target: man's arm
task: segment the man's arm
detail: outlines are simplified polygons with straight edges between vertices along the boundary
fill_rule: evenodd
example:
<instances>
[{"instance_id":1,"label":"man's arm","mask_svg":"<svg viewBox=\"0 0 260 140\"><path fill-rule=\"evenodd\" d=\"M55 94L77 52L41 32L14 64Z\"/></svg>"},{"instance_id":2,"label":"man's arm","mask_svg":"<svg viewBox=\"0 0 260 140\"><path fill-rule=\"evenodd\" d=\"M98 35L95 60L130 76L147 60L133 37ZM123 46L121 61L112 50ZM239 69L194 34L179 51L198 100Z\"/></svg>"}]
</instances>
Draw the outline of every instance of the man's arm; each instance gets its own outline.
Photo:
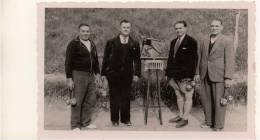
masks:
<instances>
[{"instance_id":1,"label":"man's arm","mask_svg":"<svg viewBox=\"0 0 260 140\"><path fill-rule=\"evenodd\" d=\"M225 73L224 78L227 79L232 79L234 70L234 48L232 44L232 41L231 40L227 40L224 52L225 69Z\"/></svg>"},{"instance_id":2,"label":"man's arm","mask_svg":"<svg viewBox=\"0 0 260 140\"><path fill-rule=\"evenodd\" d=\"M134 75L140 77L141 77L141 63L140 54L140 50L139 43L137 43L135 44L134 55L135 53L134 58Z\"/></svg>"},{"instance_id":3,"label":"man's arm","mask_svg":"<svg viewBox=\"0 0 260 140\"><path fill-rule=\"evenodd\" d=\"M100 74L100 70L99 66L98 55L96 47L94 47L95 49L95 57L94 62L95 60L94 64L95 62L94 69L95 74Z\"/></svg>"},{"instance_id":4,"label":"man's arm","mask_svg":"<svg viewBox=\"0 0 260 140\"><path fill-rule=\"evenodd\" d=\"M110 57L109 59L111 51L110 41L107 41L104 52L102 66L101 74L102 76L106 76L107 72L108 65L109 61Z\"/></svg>"},{"instance_id":5,"label":"man's arm","mask_svg":"<svg viewBox=\"0 0 260 140\"><path fill-rule=\"evenodd\" d=\"M67 81L66 81L69 88L70 89L72 90L74 86L74 83L72 79L72 58L73 60L72 55L73 49L73 45L72 40L67 47L66 53L65 64L65 71L66 73Z\"/></svg>"},{"instance_id":6,"label":"man's arm","mask_svg":"<svg viewBox=\"0 0 260 140\"><path fill-rule=\"evenodd\" d=\"M73 45L72 40L67 47L65 61L65 67L66 77L68 78L72 78L72 59Z\"/></svg>"},{"instance_id":7,"label":"man's arm","mask_svg":"<svg viewBox=\"0 0 260 140\"><path fill-rule=\"evenodd\" d=\"M172 47L172 43L171 43L168 57L166 69L165 76L169 77L170 75L170 71L172 68L172 64L170 63L174 60L172 60L173 58L173 54L174 48Z\"/></svg>"},{"instance_id":8,"label":"man's arm","mask_svg":"<svg viewBox=\"0 0 260 140\"><path fill-rule=\"evenodd\" d=\"M225 70L224 69L225 73L224 77L225 81L225 87L227 87L227 88L231 86L232 82L232 80L234 69L234 63L235 63L234 59L235 51L234 53L234 48L232 44L232 41L231 40L227 40L227 41L224 52Z\"/></svg>"}]
</instances>

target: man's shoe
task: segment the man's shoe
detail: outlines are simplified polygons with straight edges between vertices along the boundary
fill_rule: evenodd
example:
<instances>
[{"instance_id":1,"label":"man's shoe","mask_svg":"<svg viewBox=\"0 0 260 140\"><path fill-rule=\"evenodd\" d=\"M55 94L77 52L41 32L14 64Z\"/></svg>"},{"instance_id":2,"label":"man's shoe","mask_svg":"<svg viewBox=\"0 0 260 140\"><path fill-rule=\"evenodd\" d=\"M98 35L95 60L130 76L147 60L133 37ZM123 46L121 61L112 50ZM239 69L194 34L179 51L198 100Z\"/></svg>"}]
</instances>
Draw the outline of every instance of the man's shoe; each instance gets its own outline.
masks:
<instances>
[{"instance_id":1,"label":"man's shoe","mask_svg":"<svg viewBox=\"0 0 260 140\"><path fill-rule=\"evenodd\" d=\"M130 121L123 124L127 125L125 126L132 126L132 123Z\"/></svg>"},{"instance_id":2,"label":"man's shoe","mask_svg":"<svg viewBox=\"0 0 260 140\"><path fill-rule=\"evenodd\" d=\"M112 125L115 127L119 126L119 123L117 122L112 122Z\"/></svg>"},{"instance_id":3,"label":"man's shoe","mask_svg":"<svg viewBox=\"0 0 260 140\"><path fill-rule=\"evenodd\" d=\"M96 125L92 124L88 124L90 125L86 126L87 129L96 129L97 128Z\"/></svg>"},{"instance_id":4,"label":"man's shoe","mask_svg":"<svg viewBox=\"0 0 260 140\"><path fill-rule=\"evenodd\" d=\"M80 131L80 128L76 127L77 128L73 128L72 131Z\"/></svg>"},{"instance_id":5,"label":"man's shoe","mask_svg":"<svg viewBox=\"0 0 260 140\"><path fill-rule=\"evenodd\" d=\"M186 126L188 124L188 120L185 120L183 119L177 123L176 128L180 128Z\"/></svg>"},{"instance_id":6,"label":"man's shoe","mask_svg":"<svg viewBox=\"0 0 260 140\"><path fill-rule=\"evenodd\" d=\"M214 131L219 132L217 131L222 131L224 129L222 128L213 128Z\"/></svg>"},{"instance_id":7,"label":"man's shoe","mask_svg":"<svg viewBox=\"0 0 260 140\"><path fill-rule=\"evenodd\" d=\"M200 127L203 128L211 128L212 126L208 124L205 122L201 124Z\"/></svg>"},{"instance_id":8,"label":"man's shoe","mask_svg":"<svg viewBox=\"0 0 260 140\"><path fill-rule=\"evenodd\" d=\"M173 123L181 121L183 119L179 116L176 117L169 120L169 123Z\"/></svg>"}]
</instances>

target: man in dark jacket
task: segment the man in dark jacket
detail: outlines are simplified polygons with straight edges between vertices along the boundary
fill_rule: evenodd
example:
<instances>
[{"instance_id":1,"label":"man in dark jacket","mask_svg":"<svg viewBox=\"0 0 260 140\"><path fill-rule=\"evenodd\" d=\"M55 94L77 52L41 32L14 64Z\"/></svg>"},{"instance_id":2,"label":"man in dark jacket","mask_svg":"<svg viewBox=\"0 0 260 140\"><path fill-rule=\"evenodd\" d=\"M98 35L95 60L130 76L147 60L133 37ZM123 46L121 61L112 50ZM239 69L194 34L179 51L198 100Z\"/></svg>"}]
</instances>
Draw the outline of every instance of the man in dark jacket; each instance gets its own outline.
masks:
<instances>
[{"instance_id":1,"label":"man in dark jacket","mask_svg":"<svg viewBox=\"0 0 260 140\"><path fill-rule=\"evenodd\" d=\"M91 123L91 116L93 112L96 101L96 95L95 91L96 87L94 82L95 80L95 76L98 76L100 72L99 68L99 64L97 55L97 51L94 42L89 39L90 33L90 26L86 24L80 24L79 27L79 36L75 39L70 42L67 48L66 54L65 67L66 74L67 80L67 84L70 89L73 90L76 100L76 105L71 106L71 129L75 129L75 130L84 128L93 129L97 127Z\"/></svg>"},{"instance_id":2,"label":"man in dark jacket","mask_svg":"<svg viewBox=\"0 0 260 140\"><path fill-rule=\"evenodd\" d=\"M192 98L194 90L192 86L193 79L195 75L198 56L197 55L197 42L193 38L186 34L187 30L187 25L185 21L178 21L174 24L177 35L176 39L172 40L169 54L167 66L166 71L166 76L168 80L169 78L169 85L172 86L175 92L177 99L177 103L179 110L179 114L178 116L174 118L169 120L170 123L177 122L176 128L179 128L187 125L188 123L188 119L192 106Z\"/></svg>"},{"instance_id":3,"label":"man in dark jacket","mask_svg":"<svg viewBox=\"0 0 260 140\"><path fill-rule=\"evenodd\" d=\"M135 41L129 36L131 27L131 23L125 19L120 22L120 34L114 38L108 41L105 47L103 62L102 67L102 73L101 71L102 78L107 78L109 85L110 103L111 119L113 126L119 126L119 115L120 117L120 121L128 126L132 126L130 119L130 100L131 84L133 80L137 82L141 74L141 69L140 50L138 42Z\"/></svg>"}]
</instances>

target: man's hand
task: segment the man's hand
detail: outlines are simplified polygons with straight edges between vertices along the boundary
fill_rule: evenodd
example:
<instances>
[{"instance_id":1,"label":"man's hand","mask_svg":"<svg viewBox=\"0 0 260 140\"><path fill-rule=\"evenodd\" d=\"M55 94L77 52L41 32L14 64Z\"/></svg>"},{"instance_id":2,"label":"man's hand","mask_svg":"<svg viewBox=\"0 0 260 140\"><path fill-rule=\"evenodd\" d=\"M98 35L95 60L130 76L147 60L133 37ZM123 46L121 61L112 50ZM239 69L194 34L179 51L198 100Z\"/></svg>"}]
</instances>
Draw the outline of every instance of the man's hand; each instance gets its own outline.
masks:
<instances>
[{"instance_id":1,"label":"man's hand","mask_svg":"<svg viewBox=\"0 0 260 140\"><path fill-rule=\"evenodd\" d=\"M101 80L103 81L107 78L105 76L101 76Z\"/></svg>"},{"instance_id":2,"label":"man's hand","mask_svg":"<svg viewBox=\"0 0 260 140\"><path fill-rule=\"evenodd\" d=\"M232 83L232 80L230 79L225 79L225 87L227 88L231 87Z\"/></svg>"},{"instance_id":3,"label":"man's hand","mask_svg":"<svg viewBox=\"0 0 260 140\"><path fill-rule=\"evenodd\" d=\"M71 91L74 87L74 83L72 79L73 78L68 78L67 81L67 85Z\"/></svg>"},{"instance_id":4,"label":"man's hand","mask_svg":"<svg viewBox=\"0 0 260 140\"><path fill-rule=\"evenodd\" d=\"M139 77L135 75L133 78L134 83L135 82L138 82L139 78Z\"/></svg>"},{"instance_id":5,"label":"man's hand","mask_svg":"<svg viewBox=\"0 0 260 140\"><path fill-rule=\"evenodd\" d=\"M195 75L194 77L194 81L197 82L201 81L200 80L200 75Z\"/></svg>"}]
</instances>

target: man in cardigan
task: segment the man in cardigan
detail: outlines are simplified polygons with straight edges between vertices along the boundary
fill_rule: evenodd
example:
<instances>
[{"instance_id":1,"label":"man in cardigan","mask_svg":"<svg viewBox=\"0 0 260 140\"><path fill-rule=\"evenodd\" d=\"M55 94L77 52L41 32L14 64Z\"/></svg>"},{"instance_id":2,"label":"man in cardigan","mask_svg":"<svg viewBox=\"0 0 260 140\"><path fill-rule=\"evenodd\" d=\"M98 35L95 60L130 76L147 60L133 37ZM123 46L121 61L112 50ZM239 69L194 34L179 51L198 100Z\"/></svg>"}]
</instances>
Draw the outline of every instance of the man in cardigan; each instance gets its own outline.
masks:
<instances>
[{"instance_id":1,"label":"man in cardigan","mask_svg":"<svg viewBox=\"0 0 260 140\"><path fill-rule=\"evenodd\" d=\"M234 49L231 40L226 36L221 33L223 29L222 20L213 20L210 25L211 33L209 37L200 43L199 51L199 64L196 73L200 75L195 79L201 79L201 88L200 95L202 104L204 108L205 118L206 122L201 125L202 128L208 127L212 127L215 131L219 131L224 128L225 114L226 110L226 106L221 105L220 99L224 96L225 88L231 87L231 81L234 68Z\"/></svg>"},{"instance_id":2,"label":"man in cardigan","mask_svg":"<svg viewBox=\"0 0 260 140\"><path fill-rule=\"evenodd\" d=\"M79 24L79 36L71 41L67 47L65 64L65 68L67 80L67 84L70 89L73 90L76 100L76 105L72 105L71 110L71 129L79 130L84 128L93 129L97 127L91 123L91 116L95 107L96 99L95 87L96 88L94 81L95 81L95 74L96 76L100 74L97 52L94 42L89 39L90 33L90 26L86 24Z\"/></svg>"},{"instance_id":3,"label":"man in cardigan","mask_svg":"<svg viewBox=\"0 0 260 140\"><path fill-rule=\"evenodd\" d=\"M177 103L179 111L179 113L176 117L169 120L170 123L177 123L176 128L180 128L187 125L188 123L188 119L192 106L192 100L194 89L191 84L195 75L196 68L197 62L197 43L195 39L186 34L187 30L187 25L185 21L177 21L174 25L177 36L178 37L173 40L172 40L168 59L166 71L166 76L168 80L169 78L169 85L174 89L177 99Z\"/></svg>"},{"instance_id":4,"label":"man in cardigan","mask_svg":"<svg viewBox=\"0 0 260 140\"><path fill-rule=\"evenodd\" d=\"M119 126L119 115L121 122L128 126L132 126L130 119L130 99L131 85L132 81L137 81L141 75L141 69L140 50L138 42L135 41L129 36L131 27L131 23L125 19L120 22L120 34L114 38L108 41L105 47L104 55L101 74L103 78L107 78L109 85L110 103L111 119L113 126Z\"/></svg>"}]
</instances>

